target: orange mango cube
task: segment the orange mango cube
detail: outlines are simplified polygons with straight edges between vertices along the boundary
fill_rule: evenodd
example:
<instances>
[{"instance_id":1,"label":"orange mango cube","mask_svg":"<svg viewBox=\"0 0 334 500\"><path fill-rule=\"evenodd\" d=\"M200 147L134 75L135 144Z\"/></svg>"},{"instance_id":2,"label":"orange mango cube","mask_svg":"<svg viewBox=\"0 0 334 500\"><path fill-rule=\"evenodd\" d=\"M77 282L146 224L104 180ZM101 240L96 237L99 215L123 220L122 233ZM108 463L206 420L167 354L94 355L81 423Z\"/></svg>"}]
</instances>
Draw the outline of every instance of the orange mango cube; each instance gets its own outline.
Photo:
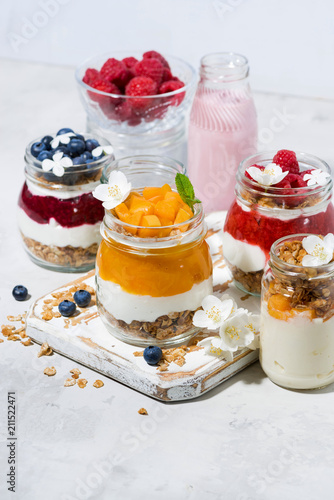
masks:
<instances>
[{"instance_id":1,"label":"orange mango cube","mask_svg":"<svg viewBox=\"0 0 334 500\"><path fill-rule=\"evenodd\" d=\"M161 224L159 218L155 215L144 215L141 221L141 225L142 227L138 229L138 236L143 237L155 237L159 236L159 229L157 228L161 227Z\"/></svg>"},{"instance_id":2,"label":"orange mango cube","mask_svg":"<svg viewBox=\"0 0 334 500\"><path fill-rule=\"evenodd\" d=\"M172 191L170 186L168 184L164 184L160 189L162 197L163 196L164 197L167 192L171 192Z\"/></svg>"},{"instance_id":3,"label":"orange mango cube","mask_svg":"<svg viewBox=\"0 0 334 500\"><path fill-rule=\"evenodd\" d=\"M126 222L130 214L129 215L129 210L125 203L122 203L115 207L115 211L117 215L117 216L121 221Z\"/></svg>"},{"instance_id":4,"label":"orange mango cube","mask_svg":"<svg viewBox=\"0 0 334 500\"><path fill-rule=\"evenodd\" d=\"M143 191L143 197L148 200L153 197L158 196L163 196L161 190L161 188L155 187L145 187Z\"/></svg>"},{"instance_id":5,"label":"orange mango cube","mask_svg":"<svg viewBox=\"0 0 334 500\"><path fill-rule=\"evenodd\" d=\"M174 205L168 202L169 201L162 200L164 201L160 201L155 205L154 212L159 218L163 218L172 221L174 220L176 215L176 211Z\"/></svg>"},{"instance_id":6,"label":"orange mango cube","mask_svg":"<svg viewBox=\"0 0 334 500\"><path fill-rule=\"evenodd\" d=\"M134 197L131 199L130 208L130 213L134 214L132 213L140 212L144 215L153 215L154 213L154 205L150 202L141 197Z\"/></svg>"},{"instance_id":7,"label":"orange mango cube","mask_svg":"<svg viewBox=\"0 0 334 500\"><path fill-rule=\"evenodd\" d=\"M178 224L186 221L189 220L189 214L182 208L180 208L178 212L174 221L174 224ZM179 229L183 232L185 232L188 228L189 224L182 226Z\"/></svg>"},{"instance_id":8,"label":"orange mango cube","mask_svg":"<svg viewBox=\"0 0 334 500\"><path fill-rule=\"evenodd\" d=\"M140 226L141 224L142 214L141 212L137 212L133 214L129 214L129 215L126 221L127 223L132 225L136 227L127 227L126 230L132 234L135 235L137 234L137 226Z\"/></svg>"}]
</instances>

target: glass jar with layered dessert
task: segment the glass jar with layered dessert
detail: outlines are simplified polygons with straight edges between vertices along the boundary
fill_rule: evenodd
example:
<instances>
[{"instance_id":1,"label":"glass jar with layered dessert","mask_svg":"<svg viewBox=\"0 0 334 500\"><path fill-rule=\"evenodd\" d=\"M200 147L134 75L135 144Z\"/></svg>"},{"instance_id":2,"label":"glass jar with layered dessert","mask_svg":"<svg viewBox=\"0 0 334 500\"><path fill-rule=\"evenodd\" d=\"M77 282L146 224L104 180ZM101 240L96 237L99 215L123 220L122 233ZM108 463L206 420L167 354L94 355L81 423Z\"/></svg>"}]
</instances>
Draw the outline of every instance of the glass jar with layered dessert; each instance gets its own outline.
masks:
<instances>
[{"instance_id":1,"label":"glass jar with layered dessert","mask_svg":"<svg viewBox=\"0 0 334 500\"><path fill-rule=\"evenodd\" d=\"M61 129L58 133L45 136L34 141L27 146L25 156L25 181L18 202L18 225L26 251L33 262L43 267L57 271L72 272L82 272L94 267L96 254L101 239L100 226L104 212L100 202L93 197L92 192L99 183L103 167L110 163L114 158L110 144L103 139L87 134L77 134L70 129Z\"/></svg>"},{"instance_id":2,"label":"glass jar with layered dessert","mask_svg":"<svg viewBox=\"0 0 334 500\"><path fill-rule=\"evenodd\" d=\"M199 330L192 323L192 318L205 296L212 293L212 263L208 245L205 240L206 232L203 209L200 203L195 203L192 208L182 200L175 188L174 178L177 172L183 171L182 165L168 158L150 157L134 157L116 162L118 170L128 173L127 180L131 179L132 188L126 199L111 210L106 209L104 220L101 230L103 238L97 254L96 271L97 295L98 308L103 322L112 335L128 343L139 346L156 345L164 347L185 342ZM144 177L150 181L150 185L141 184Z\"/></svg>"},{"instance_id":3,"label":"glass jar with layered dessert","mask_svg":"<svg viewBox=\"0 0 334 500\"><path fill-rule=\"evenodd\" d=\"M334 382L334 237L332 233L324 236L301 234L280 238L271 248L269 261L264 274L262 286L260 344L260 361L263 369L272 381L284 387L298 389L310 389L322 387Z\"/></svg>"},{"instance_id":4,"label":"glass jar with layered dessert","mask_svg":"<svg viewBox=\"0 0 334 500\"><path fill-rule=\"evenodd\" d=\"M334 231L334 208L331 202L333 185L329 166L317 157L304 153L296 153L286 150L276 152L259 153L248 158L241 163L238 170L236 182L236 197L227 214L223 234L223 253L237 286L248 293L259 295L261 291L261 280L271 246L276 240L286 235L300 233L317 233L326 234Z\"/></svg>"}]
</instances>

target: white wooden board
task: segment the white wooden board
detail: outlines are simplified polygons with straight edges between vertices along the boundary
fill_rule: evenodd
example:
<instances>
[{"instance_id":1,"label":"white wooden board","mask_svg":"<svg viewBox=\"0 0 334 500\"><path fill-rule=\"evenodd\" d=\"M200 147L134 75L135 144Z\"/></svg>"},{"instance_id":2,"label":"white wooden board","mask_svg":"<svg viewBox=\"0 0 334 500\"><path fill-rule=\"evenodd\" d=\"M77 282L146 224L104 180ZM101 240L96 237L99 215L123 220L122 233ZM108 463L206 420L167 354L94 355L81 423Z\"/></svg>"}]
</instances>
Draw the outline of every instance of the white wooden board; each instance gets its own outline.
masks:
<instances>
[{"instance_id":1,"label":"white wooden board","mask_svg":"<svg viewBox=\"0 0 334 500\"><path fill-rule=\"evenodd\" d=\"M165 373L158 371L156 367L148 365L142 357L136 357L133 353L143 349L123 343L108 333L100 318L95 305L91 306L73 318L53 318L49 321L42 320L42 308L45 300L52 298L51 293L37 300L32 306L27 317L27 334L38 343L48 342L53 350L143 393L163 401L175 401L195 398L215 387L258 359L257 351L244 350L236 352L232 362L226 362L224 358L205 354L203 349L187 353L185 357L186 363L181 367L172 362ZM209 244L214 263L214 292L219 297L226 291L235 298L239 307L244 307L253 312L259 312L259 299L240 292L232 283L230 274L223 260L220 233L226 213L213 213L207 219L209 231L207 240ZM62 291L68 289L74 284L85 282L95 288L94 273L93 271L57 290Z\"/></svg>"}]
</instances>

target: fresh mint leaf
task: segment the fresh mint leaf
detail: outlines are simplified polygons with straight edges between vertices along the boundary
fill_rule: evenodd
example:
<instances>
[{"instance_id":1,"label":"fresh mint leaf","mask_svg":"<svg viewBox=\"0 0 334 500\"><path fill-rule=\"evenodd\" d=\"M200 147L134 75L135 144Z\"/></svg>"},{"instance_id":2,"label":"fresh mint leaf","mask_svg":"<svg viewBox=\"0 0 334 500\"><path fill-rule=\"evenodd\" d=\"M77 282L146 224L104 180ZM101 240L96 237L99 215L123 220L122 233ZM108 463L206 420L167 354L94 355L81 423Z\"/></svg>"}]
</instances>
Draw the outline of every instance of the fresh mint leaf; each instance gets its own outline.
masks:
<instances>
[{"instance_id":1,"label":"fresh mint leaf","mask_svg":"<svg viewBox=\"0 0 334 500\"><path fill-rule=\"evenodd\" d=\"M192 210L195 203L200 203L199 199L195 197L194 189L191 182L187 176L181 173L177 173L175 179L175 183L179 194L181 198Z\"/></svg>"}]
</instances>

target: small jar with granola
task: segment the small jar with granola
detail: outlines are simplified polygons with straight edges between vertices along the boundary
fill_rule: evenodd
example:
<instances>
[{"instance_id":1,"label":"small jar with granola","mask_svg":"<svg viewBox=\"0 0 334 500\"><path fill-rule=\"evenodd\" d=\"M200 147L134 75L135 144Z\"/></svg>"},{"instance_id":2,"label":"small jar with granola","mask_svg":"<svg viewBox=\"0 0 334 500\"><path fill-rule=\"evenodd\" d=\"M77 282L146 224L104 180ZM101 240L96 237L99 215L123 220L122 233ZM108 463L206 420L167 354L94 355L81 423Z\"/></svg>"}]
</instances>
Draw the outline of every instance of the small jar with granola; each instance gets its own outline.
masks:
<instances>
[{"instance_id":1,"label":"small jar with granola","mask_svg":"<svg viewBox=\"0 0 334 500\"><path fill-rule=\"evenodd\" d=\"M60 129L57 134L46 135L34 141L27 146L25 156L25 182L20 194L18 204L18 224L25 249L32 261L41 266L55 271L80 272L93 268L98 246L101 240L99 229L104 213L100 203L93 197L92 192L99 183L103 168L114 159L111 145L105 140L96 136L76 134L72 129Z\"/></svg>"},{"instance_id":2,"label":"small jar with granola","mask_svg":"<svg viewBox=\"0 0 334 500\"><path fill-rule=\"evenodd\" d=\"M96 266L97 302L101 318L111 334L125 342L140 346L156 345L166 347L183 343L198 331L192 322L195 311L201 307L202 299L212 292L212 263L208 245L205 240L206 230L202 205L195 197L190 181L183 173L183 165L170 159L162 157L139 156L119 160L115 162L109 176L108 185L100 185L93 194L104 203L105 215L101 231L103 239L98 251Z\"/></svg>"},{"instance_id":3,"label":"small jar with granola","mask_svg":"<svg viewBox=\"0 0 334 500\"><path fill-rule=\"evenodd\" d=\"M261 288L261 280L265 265L269 258L269 252L272 244L281 237L298 233L317 233L326 234L334 231L334 208L331 202L333 185L329 166L323 161L312 155L285 150L259 153L244 160L239 166L236 185L236 198L228 212L223 231L223 246L224 256L231 271L237 286L248 293L260 296Z\"/></svg>"},{"instance_id":4,"label":"small jar with granola","mask_svg":"<svg viewBox=\"0 0 334 500\"><path fill-rule=\"evenodd\" d=\"M313 389L322 387L334 382L334 236L331 232L325 235L311 235L303 233L281 238L273 244L270 253L270 259L264 273L262 284L260 340L260 360L263 370L272 381L284 387L296 389Z\"/></svg>"}]
</instances>

